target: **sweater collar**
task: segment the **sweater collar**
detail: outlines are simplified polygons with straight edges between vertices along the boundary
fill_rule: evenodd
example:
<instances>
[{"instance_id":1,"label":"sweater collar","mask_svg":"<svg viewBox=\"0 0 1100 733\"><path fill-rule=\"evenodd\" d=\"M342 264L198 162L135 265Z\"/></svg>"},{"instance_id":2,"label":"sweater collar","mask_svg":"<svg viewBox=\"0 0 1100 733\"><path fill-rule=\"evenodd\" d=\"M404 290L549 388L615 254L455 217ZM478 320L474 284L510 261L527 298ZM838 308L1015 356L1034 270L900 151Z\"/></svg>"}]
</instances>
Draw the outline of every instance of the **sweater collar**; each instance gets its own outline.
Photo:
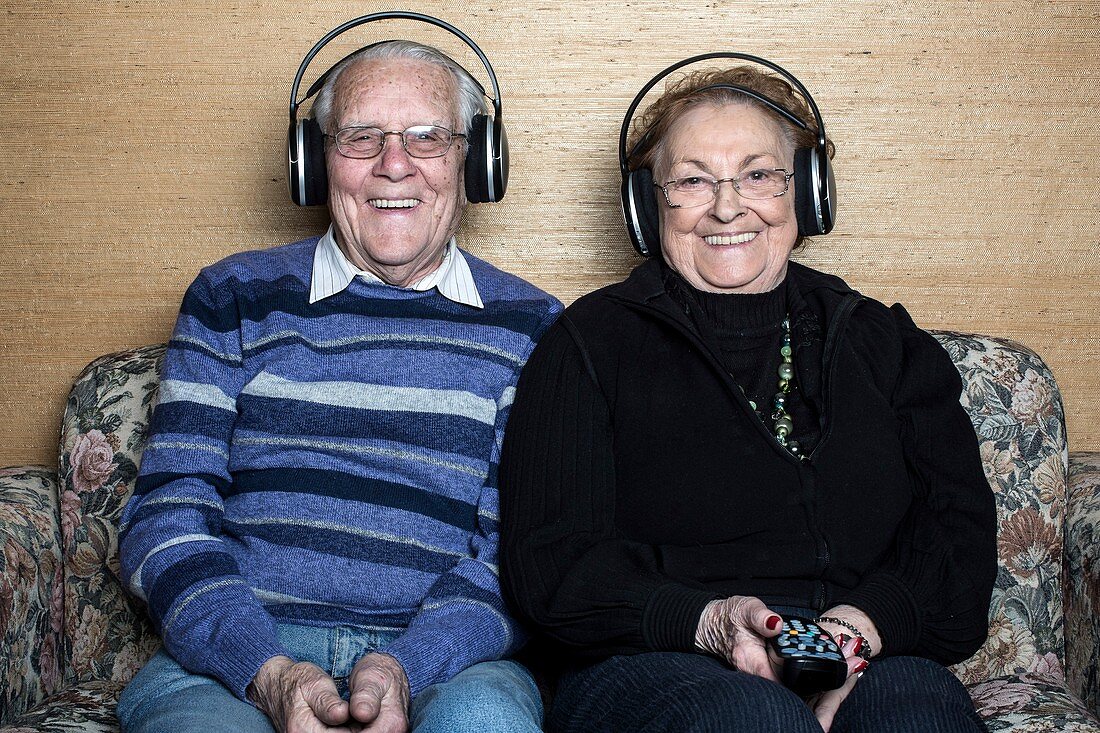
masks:
<instances>
[{"instance_id":1,"label":"sweater collar","mask_svg":"<svg viewBox=\"0 0 1100 733\"><path fill-rule=\"evenodd\" d=\"M702 319L717 333L740 333L768 327L778 327L788 314L787 283L785 278L775 289L761 293L719 293L704 291L693 286L666 264L662 269L666 289L671 297L691 314Z\"/></svg>"},{"instance_id":2,"label":"sweater collar","mask_svg":"<svg viewBox=\"0 0 1100 733\"><path fill-rule=\"evenodd\" d=\"M360 270L350 262L336 243L332 225L320 239L315 248L309 300L311 304L345 290L358 275L371 282L382 282L377 276L367 271ZM410 290L427 291L436 288L445 297L455 302L478 308L484 307L467 260L452 238L447 247L441 264L435 270L409 286Z\"/></svg>"}]
</instances>

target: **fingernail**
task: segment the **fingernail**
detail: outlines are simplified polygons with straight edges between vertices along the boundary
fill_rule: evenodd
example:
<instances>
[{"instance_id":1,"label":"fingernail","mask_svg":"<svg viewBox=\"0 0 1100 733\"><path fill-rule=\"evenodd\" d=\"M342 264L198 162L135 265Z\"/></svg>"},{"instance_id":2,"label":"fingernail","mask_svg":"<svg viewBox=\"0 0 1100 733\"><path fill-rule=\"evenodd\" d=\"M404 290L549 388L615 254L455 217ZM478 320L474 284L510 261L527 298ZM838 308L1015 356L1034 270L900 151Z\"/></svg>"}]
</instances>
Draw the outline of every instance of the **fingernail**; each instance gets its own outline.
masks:
<instances>
[{"instance_id":1,"label":"fingernail","mask_svg":"<svg viewBox=\"0 0 1100 733\"><path fill-rule=\"evenodd\" d=\"M766 621L766 627L770 630L774 630L779 626L781 622L781 618L777 615L771 615Z\"/></svg>"},{"instance_id":2,"label":"fingernail","mask_svg":"<svg viewBox=\"0 0 1100 733\"><path fill-rule=\"evenodd\" d=\"M840 633L835 639L838 646L844 646L848 642L849 638L846 634Z\"/></svg>"},{"instance_id":3,"label":"fingernail","mask_svg":"<svg viewBox=\"0 0 1100 733\"><path fill-rule=\"evenodd\" d=\"M854 669L854 673L858 674L862 674L862 673L869 665L868 660L861 660Z\"/></svg>"},{"instance_id":4,"label":"fingernail","mask_svg":"<svg viewBox=\"0 0 1100 733\"><path fill-rule=\"evenodd\" d=\"M863 642L862 638L856 637L853 647L853 653L858 655L862 648Z\"/></svg>"}]
</instances>

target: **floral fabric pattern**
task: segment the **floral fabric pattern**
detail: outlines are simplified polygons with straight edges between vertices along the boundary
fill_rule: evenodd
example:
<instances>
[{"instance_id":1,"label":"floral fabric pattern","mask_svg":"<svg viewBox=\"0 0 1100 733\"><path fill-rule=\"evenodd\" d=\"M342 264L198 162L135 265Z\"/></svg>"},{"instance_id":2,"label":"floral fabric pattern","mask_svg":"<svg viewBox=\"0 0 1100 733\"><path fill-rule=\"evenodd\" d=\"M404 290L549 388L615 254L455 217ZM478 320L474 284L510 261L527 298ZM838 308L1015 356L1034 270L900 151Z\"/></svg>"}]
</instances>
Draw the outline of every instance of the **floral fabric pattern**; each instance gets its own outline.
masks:
<instances>
[{"instance_id":1,"label":"floral fabric pattern","mask_svg":"<svg viewBox=\"0 0 1100 733\"><path fill-rule=\"evenodd\" d=\"M119 725L115 712L116 702L125 684L116 682L101 681L86 683L66 690L48 699L34 710L5 724L0 723L0 733L85 733L118 733Z\"/></svg>"},{"instance_id":2,"label":"floral fabric pattern","mask_svg":"<svg viewBox=\"0 0 1100 733\"><path fill-rule=\"evenodd\" d=\"M132 490L158 388L157 370L165 348L158 344L104 357L91 363L78 378L67 401L63 419L59 469L61 496L61 521L65 563L65 597L66 683L94 680L128 681L160 645L143 612L118 580L117 528L120 514Z\"/></svg>"},{"instance_id":3,"label":"floral fabric pattern","mask_svg":"<svg viewBox=\"0 0 1100 733\"><path fill-rule=\"evenodd\" d=\"M1066 523L1067 544L1066 563L1066 631L1067 647L1066 656L1067 678L1071 688L1094 714L1100 715L1100 452L1085 453L1071 453L1069 484L1069 506Z\"/></svg>"},{"instance_id":4,"label":"floral fabric pattern","mask_svg":"<svg viewBox=\"0 0 1100 733\"><path fill-rule=\"evenodd\" d=\"M998 518L998 552L1000 568L991 601L989 639L975 656L953 669L966 684L1027 673L1056 664L1059 674L1064 665L1064 645L1062 575L1063 525L1066 503L1066 441L1062 402L1051 372L1037 355L1008 340L941 333L935 334L956 363L964 383L962 402L974 423L987 476L995 496Z\"/></svg>"},{"instance_id":5,"label":"floral fabric pattern","mask_svg":"<svg viewBox=\"0 0 1100 733\"><path fill-rule=\"evenodd\" d=\"M85 370L74 385L64 413L58 478L44 468L0 470L0 570L0 628L9 657L3 660L4 687L0 691L0 733L39 731L118 731L113 709L121 689L160 644L141 610L118 581L117 523L133 486L157 390L157 369L165 347L157 345L101 357ZM953 670L965 682L990 731L1100 733L1096 718L1100 624L1100 453L1067 455L1062 403L1052 375L1038 356L1009 340L944 332L935 334L953 358L966 384L962 400L976 428L986 472L997 503L999 571L991 605L989 638L978 654Z\"/></svg>"},{"instance_id":6,"label":"floral fabric pattern","mask_svg":"<svg viewBox=\"0 0 1100 733\"><path fill-rule=\"evenodd\" d=\"M61 674L59 651L62 641L62 574L60 530L56 511L57 481L53 471L38 467L0 469L0 595L0 674L5 682L0 691L0 721L20 713L39 702L58 688Z\"/></svg>"}]
</instances>

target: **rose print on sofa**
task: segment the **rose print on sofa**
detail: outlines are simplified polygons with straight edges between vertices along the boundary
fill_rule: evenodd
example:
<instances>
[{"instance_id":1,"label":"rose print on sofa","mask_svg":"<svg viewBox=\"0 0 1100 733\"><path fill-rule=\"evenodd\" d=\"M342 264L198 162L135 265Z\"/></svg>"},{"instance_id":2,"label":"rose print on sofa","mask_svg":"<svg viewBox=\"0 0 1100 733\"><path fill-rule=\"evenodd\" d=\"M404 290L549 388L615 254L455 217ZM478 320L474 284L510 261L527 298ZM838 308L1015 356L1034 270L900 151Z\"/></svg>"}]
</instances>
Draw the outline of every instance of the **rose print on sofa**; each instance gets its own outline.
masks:
<instances>
[{"instance_id":1,"label":"rose print on sofa","mask_svg":"<svg viewBox=\"0 0 1100 733\"><path fill-rule=\"evenodd\" d=\"M94 491L101 487L114 471L115 466L114 461L115 447L107 436L98 429L94 429L77 437L70 455L73 487L77 493L85 493Z\"/></svg>"}]
</instances>

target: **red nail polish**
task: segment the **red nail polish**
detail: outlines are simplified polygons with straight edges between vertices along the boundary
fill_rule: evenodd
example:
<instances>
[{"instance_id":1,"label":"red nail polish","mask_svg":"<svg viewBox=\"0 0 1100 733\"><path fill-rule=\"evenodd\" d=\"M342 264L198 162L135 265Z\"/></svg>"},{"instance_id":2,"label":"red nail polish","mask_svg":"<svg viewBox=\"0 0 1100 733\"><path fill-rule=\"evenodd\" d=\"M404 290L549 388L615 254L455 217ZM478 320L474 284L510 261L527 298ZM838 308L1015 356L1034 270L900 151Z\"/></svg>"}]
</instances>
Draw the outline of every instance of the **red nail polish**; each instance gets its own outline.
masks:
<instances>
[{"instance_id":1,"label":"red nail polish","mask_svg":"<svg viewBox=\"0 0 1100 733\"><path fill-rule=\"evenodd\" d=\"M844 633L840 633L836 638L835 636L835 641L837 645L842 647L846 644L850 637L849 637Z\"/></svg>"},{"instance_id":2,"label":"red nail polish","mask_svg":"<svg viewBox=\"0 0 1100 733\"><path fill-rule=\"evenodd\" d=\"M863 642L862 638L856 637L853 649L853 654L858 655L863 646Z\"/></svg>"},{"instance_id":3,"label":"red nail polish","mask_svg":"<svg viewBox=\"0 0 1100 733\"><path fill-rule=\"evenodd\" d=\"M780 625L781 621L780 617L776 615L771 615L766 621L766 627L770 630L774 630Z\"/></svg>"},{"instance_id":4,"label":"red nail polish","mask_svg":"<svg viewBox=\"0 0 1100 733\"><path fill-rule=\"evenodd\" d=\"M868 660L861 660L853 670L853 674L858 674L864 671L869 665Z\"/></svg>"}]
</instances>

